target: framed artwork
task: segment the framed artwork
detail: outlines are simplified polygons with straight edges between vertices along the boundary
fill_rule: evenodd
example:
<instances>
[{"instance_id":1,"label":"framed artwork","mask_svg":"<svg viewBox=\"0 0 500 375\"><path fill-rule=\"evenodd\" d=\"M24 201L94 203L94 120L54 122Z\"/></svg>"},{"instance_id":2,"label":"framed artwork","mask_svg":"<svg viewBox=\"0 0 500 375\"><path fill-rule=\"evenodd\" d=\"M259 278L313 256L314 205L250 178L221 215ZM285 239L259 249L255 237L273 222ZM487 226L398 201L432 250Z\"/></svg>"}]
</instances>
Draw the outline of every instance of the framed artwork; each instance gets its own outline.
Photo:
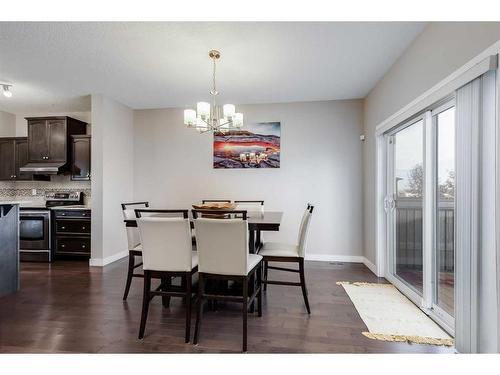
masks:
<instances>
[{"instance_id":1,"label":"framed artwork","mask_svg":"<svg viewBox=\"0 0 500 375\"><path fill-rule=\"evenodd\" d=\"M280 168L280 138L281 126L280 122L260 122L256 123L246 124L242 129L214 133L213 154L213 165L215 169L261 168Z\"/></svg>"}]
</instances>

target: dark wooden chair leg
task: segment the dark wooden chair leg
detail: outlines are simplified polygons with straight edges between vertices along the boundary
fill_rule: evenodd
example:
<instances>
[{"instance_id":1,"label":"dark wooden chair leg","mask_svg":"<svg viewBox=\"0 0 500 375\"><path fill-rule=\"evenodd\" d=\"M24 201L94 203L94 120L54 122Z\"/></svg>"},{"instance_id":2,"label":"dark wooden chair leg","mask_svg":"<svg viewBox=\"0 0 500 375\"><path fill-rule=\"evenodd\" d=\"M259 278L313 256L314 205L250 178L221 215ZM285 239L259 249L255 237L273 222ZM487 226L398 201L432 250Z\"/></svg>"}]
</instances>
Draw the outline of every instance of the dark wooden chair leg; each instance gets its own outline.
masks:
<instances>
[{"instance_id":1,"label":"dark wooden chair leg","mask_svg":"<svg viewBox=\"0 0 500 375\"><path fill-rule=\"evenodd\" d=\"M203 302L204 284L204 280L203 276L200 272L199 275L198 288L197 309L197 314L195 326L195 330L193 344L197 344L198 342L200 330L201 320L202 316Z\"/></svg>"},{"instance_id":2,"label":"dark wooden chair leg","mask_svg":"<svg viewBox=\"0 0 500 375\"><path fill-rule=\"evenodd\" d=\"M245 352L247 351L247 327L248 305L248 277L243 277L243 305L242 309L243 327L243 340L242 351Z\"/></svg>"},{"instance_id":3,"label":"dark wooden chair leg","mask_svg":"<svg viewBox=\"0 0 500 375\"><path fill-rule=\"evenodd\" d=\"M302 292L304 300L308 314L311 314L308 298L306 285L305 281L304 264L304 258L300 258L299 262L299 266L300 280Z\"/></svg>"},{"instance_id":4,"label":"dark wooden chair leg","mask_svg":"<svg viewBox=\"0 0 500 375\"><path fill-rule=\"evenodd\" d=\"M135 256L131 254L129 254L128 271L127 276L125 289L123 297L124 302L127 299L129 292L133 276L135 261Z\"/></svg>"},{"instance_id":5,"label":"dark wooden chair leg","mask_svg":"<svg viewBox=\"0 0 500 375\"><path fill-rule=\"evenodd\" d=\"M257 271L257 288L259 288L259 290L257 296L257 306L258 316L262 318L262 277L263 267L263 263L261 263L258 268Z\"/></svg>"},{"instance_id":6,"label":"dark wooden chair leg","mask_svg":"<svg viewBox=\"0 0 500 375\"><path fill-rule=\"evenodd\" d=\"M254 292L256 287L256 275L254 274L247 278L248 283L251 283L251 287L249 288L248 288L251 295L253 295ZM249 308L249 312L253 314L255 311L255 300L253 300Z\"/></svg>"},{"instance_id":7,"label":"dark wooden chair leg","mask_svg":"<svg viewBox=\"0 0 500 375\"><path fill-rule=\"evenodd\" d=\"M185 281L185 285L186 295L185 299L186 303L186 318L185 337L185 341L187 344L190 340L191 315L191 291L192 279L192 275L189 271L184 277Z\"/></svg>"},{"instance_id":8,"label":"dark wooden chair leg","mask_svg":"<svg viewBox=\"0 0 500 375\"><path fill-rule=\"evenodd\" d=\"M166 291L170 290L172 283L172 277L168 276L164 277L162 277L163 290ZM170 304L171 298L170 296L162 296L162 303L163 307L168 308L169 308Z\"/></svg>"},{"instance_id":9,"label":"dark wooden chair leg","mask_svg":"<svg viewBox=\"0 0 500 375\"><path fill-rule=\"evenodd\" d=\"M263 261L264 269L264 280L266 280L267 282L268 276L268 263L267 261ZM267 291L267 284L264 284L264 291Z\"/></svg>"},{"instance_id":10,"label":"dark wooden chair leg","mask_svg":"<svg viewBox=\"0 0 500 375\"><path fill-rule=\"evenodd\" d=\"M142 339L144 336L145 329L147 318L149 307L150 298L151 282L151 276L149 272L145 270L144 275L144 281L143 302L141 318L139 334L139 339Z\"/></svg>"},{"instance_id":11,"label":"dark wooden chair leg","mask_svg":"<svg viewBox=\"0 0 500 375\"><path fill-rule=\"evenodd\" d=\"M187 278L182 277L181 280L181 288L184 290L186 290L186 286ZM186 297L183 297L182 300L182 304L185 305L186 303Z\"/></svg>"}]
</instances>

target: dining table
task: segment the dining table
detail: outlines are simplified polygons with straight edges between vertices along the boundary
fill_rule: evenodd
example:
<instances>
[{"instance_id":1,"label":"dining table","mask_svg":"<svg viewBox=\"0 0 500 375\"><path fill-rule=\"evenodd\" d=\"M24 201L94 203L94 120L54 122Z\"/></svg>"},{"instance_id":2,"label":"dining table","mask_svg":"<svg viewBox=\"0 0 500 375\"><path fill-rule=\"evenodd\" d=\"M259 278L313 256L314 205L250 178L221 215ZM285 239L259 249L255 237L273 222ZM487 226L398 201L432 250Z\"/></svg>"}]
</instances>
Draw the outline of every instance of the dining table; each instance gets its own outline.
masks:
<instances>
[{"instance_id":1,"label":"dining table","mask_svg":"<svg viewBox=\"0 0 500 375\"><path fill-rule=\"evenodd\" d=\"M283 213L278 211L269 211L259 212L247 211L247 220L249 232L249 253L256 253L262 245L261 238L261 232L266 231L279 231ZM127 227L137 227L137 223L136 219L125 219L124 222ZM251 277L249 284L249 293L253 293L253 291L256 287L256 277ZM190 209L188 216L191 222L191 227L194 228L194 220ZM150 206L149 208L141 209L141 214L150 210L154 211L156 210ZM248 310L253 313L255 307L253 301ZM159 217L163 216L162 214L158 214ZM153 214L149 216L158 216Z\"/></svg>"},{"instance_id":2,"label":"dining table","mask_svg":"<svg viewBox=\"0 0 500 375\"><path fill-rule=\"evenodd\" d=\"M250 211L247 214L247 218L249 233L249 253L256 253L262 244L261 239L261 232L268 231L279 231L281 222L283 216L283 212L277 211L254 212ZM126 219L124 221L127 227L137 227L136 219ZM191 211L188 212L192 227L194 225ZM154 211L155 209L150 207L146 209L141 209L141 211L147 211L149 210Z\"/></svg>"}]
</instances>

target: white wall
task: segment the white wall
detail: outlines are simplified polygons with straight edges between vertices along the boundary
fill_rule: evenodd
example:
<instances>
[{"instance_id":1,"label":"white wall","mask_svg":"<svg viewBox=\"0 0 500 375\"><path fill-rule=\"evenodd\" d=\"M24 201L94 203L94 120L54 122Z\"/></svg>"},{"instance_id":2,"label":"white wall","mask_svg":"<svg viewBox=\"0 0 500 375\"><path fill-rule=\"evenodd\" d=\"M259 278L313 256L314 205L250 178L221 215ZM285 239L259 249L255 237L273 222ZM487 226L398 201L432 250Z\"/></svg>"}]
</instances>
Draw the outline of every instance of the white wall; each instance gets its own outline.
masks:
<instances>
[{"instance_id":1,"label":"white wall","mask_svg":"<svg viewBox=\"0 0 500 375\"><path fill-rule=\"evenodd\" d=\"M442 22L430 24L415 40L412 44L371 91L365 99L364 108L364 131L367 138L363 148L364 154L364 200L365 234L364 255L372 262L376 262L375 249L375 174L376 170L375 139L375 129L378 124L399 110L453 72L482 51L500 39L500 23L476 22Z\"/></svg>"},{"instance_id":2,"label":"white wall","mask_svg":"<svg viewBox=\"0 0 500 375\"><path fill-rule=\"evenodd\" d=\"M100 95L92 95L92 184L92 251L90 264L98 266L107 264L129 254L128 250L120 203L133 200L133 182L134 178L133 169L134 162L133 157L133 110L113 100Z\"/></svg>"},{"instance_id":3,"label":"white wall","mask_svg":"<svg viewBox=\"0 0 500 375\"><path fill-rule=\"evenodd\" d=\"M311 226L308 253L318 255L323 259L340 259L335 256L362 256L362 167L360 134L362 126L362 102L358 100L237 106L244 114L246 122L281 121L281 169L215 170L212 166L212 136L208 134L201 135L183 125L183 109L134 110L135 143L134 174L134 199L139 200L150 200L155 207L189 207L204 198L254 199L264 199L268 210L284 211L282 227L278 233L265 233L265 239L295 241L301 216L307 202L313 202L316 206Z\"/></svg>"},{"instance_id":4,"label":"white wall","mask_svg":"<svg viewBox=\"0 0 500 375\"><path fill-rule=\"evenodd\" d=\"M16 125L15 121L16 119L15 115L12 114L7 112L0 111L0 137L12 137L16 136Z\"/></svg>"}]
</instances>

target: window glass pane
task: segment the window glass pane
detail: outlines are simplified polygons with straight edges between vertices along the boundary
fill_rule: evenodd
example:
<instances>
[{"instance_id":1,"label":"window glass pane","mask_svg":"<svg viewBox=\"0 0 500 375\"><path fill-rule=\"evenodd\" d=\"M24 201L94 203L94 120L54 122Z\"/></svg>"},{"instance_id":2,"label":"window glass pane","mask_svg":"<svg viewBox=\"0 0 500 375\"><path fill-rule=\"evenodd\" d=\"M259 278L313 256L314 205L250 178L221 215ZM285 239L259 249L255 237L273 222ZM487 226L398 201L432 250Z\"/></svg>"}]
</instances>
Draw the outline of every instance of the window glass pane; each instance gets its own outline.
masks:
<instances>
[{"instance_id":1,"label":"window glass pane","mask_svg":"<svg viewBox=\"0 0 500 375\"><path fill-rule=\"evenodd\" d=\"M437 153L437 164L436 213L436 288L437 286L435 301L436 304L452 316L454 315L454 240L455 166L455 108L453 107L436 115Z\"/></svg>"},{"instance_id":2,"label":"window glass pane","mask_svg":"<svg viewBox=\"0 0 500 375\"><path fill-rule=\"evenodd\" d=\"M395 267L396 275L408 285L421 294L423 289L423 236L422 219L424 174L423 169L423 121L421 120L398 132L393 136L394 148L394 176L396 209L395 224Z\"/></svg>"}]
</instances>

